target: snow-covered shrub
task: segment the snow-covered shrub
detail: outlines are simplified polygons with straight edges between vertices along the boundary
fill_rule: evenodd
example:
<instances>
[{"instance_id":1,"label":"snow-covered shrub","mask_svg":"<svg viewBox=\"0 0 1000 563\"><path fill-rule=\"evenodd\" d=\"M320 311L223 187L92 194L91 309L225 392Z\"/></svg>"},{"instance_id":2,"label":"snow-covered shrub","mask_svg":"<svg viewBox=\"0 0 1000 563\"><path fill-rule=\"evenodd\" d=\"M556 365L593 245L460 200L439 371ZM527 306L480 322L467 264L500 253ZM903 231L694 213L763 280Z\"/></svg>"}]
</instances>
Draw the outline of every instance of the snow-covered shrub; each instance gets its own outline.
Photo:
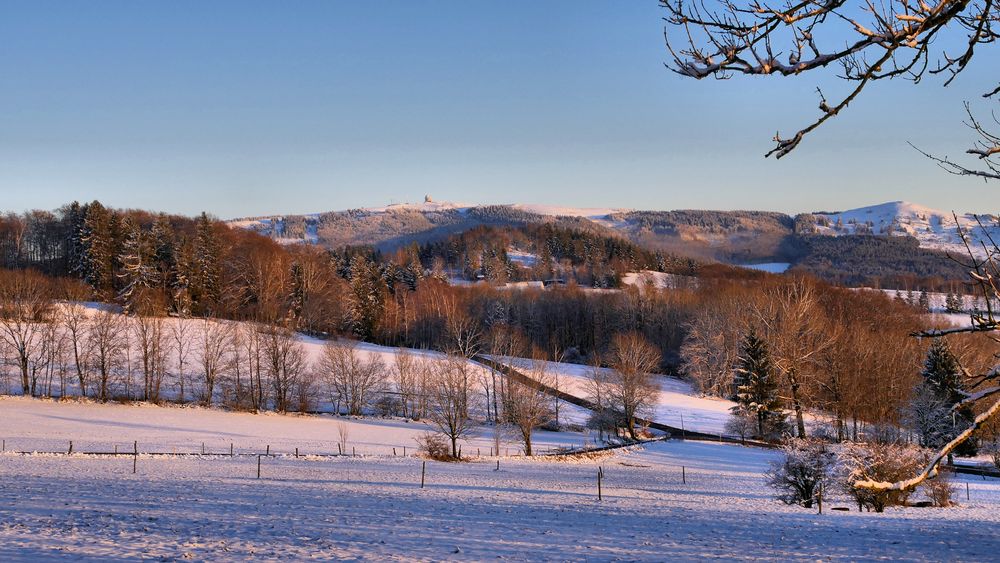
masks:
<instances>
[{"instance_id":1,"label":"snow-covered shrub","mask_svg":"<svg viewBox=\"0 0 1000 563\"><path fill-rule=\"evenodd\" d=\"M779 499L788 504L796 504L808 508L812 507L820 484L824 482L834 466L835 458L827 443L812 439L792 439L783 447L784 459L772 463L767 475L768 485L777 490Z\"/></svg>"},{"instance_id":2,"label":"snow-covered shrub","mask_svg":"<svg viewBox=\"0 0 1000 563\"><path fill-rule=\"evenodd\" d=\"M952 475L950 471L940 471L935 478L925 481L922 485L924 492L935 507L950 507L953 503L951 499L954 493L954 488L952 482Z\"/></svg>"},{"instance_id":3,"label":"snow-covered shrub","mask_svg":"<svg viewBox=\"0 0 1000 563\"><path fill-rule=\"evenodd\" d=\"M855 488L855 483L868 480L886 482L896 482L910 477L919 472L927 457L924 451L914 446L902 443L885 441L881 442L872 441L867 443L855 443L844 445L838 460L840 481L845 491L855 500L859 509L873 510L880 513L888 506L904 505L912 491L877 491Z\"/></svg>"},{"instance_id":4,"label":"snow-covered shrub","mask_svg":"<svg viewBox=\"0 0 1000 563\"><path fill-rule=\"evenodd\" d=\"M425 456L431 459L439 461L451 461L455 460L451 452L451 448L446 437L437 433L426 432L414 439L418 445L418 451Z\"/></svg>"}]
</instances>

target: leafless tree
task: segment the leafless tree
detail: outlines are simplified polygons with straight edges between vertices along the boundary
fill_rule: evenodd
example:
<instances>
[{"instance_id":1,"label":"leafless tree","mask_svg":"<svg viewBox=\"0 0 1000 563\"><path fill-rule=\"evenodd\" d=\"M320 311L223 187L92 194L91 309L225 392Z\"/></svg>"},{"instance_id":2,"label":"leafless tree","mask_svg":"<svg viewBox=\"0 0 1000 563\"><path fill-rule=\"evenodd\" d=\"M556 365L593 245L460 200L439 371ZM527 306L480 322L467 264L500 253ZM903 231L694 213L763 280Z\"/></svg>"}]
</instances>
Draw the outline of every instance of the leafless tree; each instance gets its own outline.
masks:
<instances>
[{"instance_id":1,"label":"leafless tree","mask_svg":"<svg viewBox=\"0 0 1000 563\"><path fill-rule=\"evenodd\" d=\"M354 341L331 341L325 345L318 367L322 378L325 382L332 401L338 410L342 400L347 409L347 414L360 416L374 398L376 393L383 390L388 379L384 363L378 355L370 355L364 360Z\"/></svg>"},{"instance_id":2,"label":"leafless tree","mask_svg":"<svg viewBox=\"0 0 1000 563\"><path fill-rule=\"evenodd\" d=\"M551 419L553 415L552 406L548 396L543 390L543 386L552 387L552 375L547 371L545 362L535 361L526 374L537 384L527 384L512 381L508 383L508 392L504 398L503 405L504 417L519 431L524 450L526 456L532 456L532 434L534 429Z\"/></svg>"},{"instance_id":3,"label":"leafless tree","mask_svg":"<svg viewBox=\"0 0 1000 563\"><path fill-rule=\"evenodd\" d=\"M308 367L304 349L292 331L274 326L267 326L261 331L263 348L274 393L275 409L279 412L287 412L291 403L291 395L301 384L300 379L305 376Z\"/></svg>"},{"instance_id":4,"label":"leafless tree","mask_svg":"<svg viewBox=\"0 0 1000 563\"><path fill-rule=\"evenodd\" d=\"M458 442L469 434L474 428L474 422L470 416L469 363L462 357L450 356L433 363L428 392L429 408L428 416L439 433L447 438L451 445L452 458L459 458Z\"/></svg>"},{"instance_id":5,"label":"leafless tree","mask_svg":"<svg viewBox=\"0 0 1000 563\"><path fill-rule=\"evenodd\" d=\"M69 338L58 319L58 315L55 315L55 319L45 325L46 331L44 337L46 341L45 355L41 363L44 367L46 381L44 394L49 397L53 396L52 386L54 379L58 376L59 397L66 397L68 390L68 376L69 372L68 347Z\"/></svg>"},{"instance_id":6,"label":"leafless tree","mask_svg":"<svg viewBox=\"0 0 1000 563\"><path fill-rule=\"evenodd\" d=\"M781 158L796 148L804 137L843 110L871 83L901 77L918 83L926 74L943 75L947 86L966 68L979 47L995 43L1000 35L1000 6L991 0L958 1L943 0L927 3L915 0L899 0L891 3L806 0L802 1L783 0L773 3L762 0L722 0L713 8L710 4L688 0L660 0L668 14L666 36L668 48L672 56L671 69L683 75L696 78L726 78L736 75L793 76L833 66L840 68L840 75L849 85L846 92L831 102L820 91L819 118L790 136L775 135L775 147L766 154ZM985 130L968 109L971 126L981 139L968 153L986 164L985 170L974 170L939 158L939 163L952 173L992 178L1000 177L995 156L1000 155L1000 137ZM999 85L984 95L988 99L1000 93ZM933 45L943 46L935 53Z\"/></svg>"},{"instance_id":7,"label":"leafless tree","mask_svg":"<svg viewBox=\"0 0 1000 563\"><path fill-rule=\"evenodd\" d=\"M178 319L170 324L170 336L173 341L173 350L176 360L175 364L178 387L178 399L181 403L185 401L185 380L186 376L185 367L191 351L193 335L193 324L186 319Z\"/></svg>"},{"instance_id":8,"label":"leafless tree","mask_svg":"<svg viewBox=\"0 0 1000 563\"><path fill-rule=\"evenodd\" d=\"M143 375L143 392L142 399L158 403L166 368L167 359L170 352L165 320L161 317L143 316L133 317L132 327L139 349Z\"/></svg>"},{"instance_id":9,"label":"leafless tree","mask_svg":"<svg viewBox=\"0 0 1000 563\"><path fill-rule=\"evenodd\" d=\"M229 322L204 319L200 327L200 339L199 360L204 387L203 392L203 402L207 405L212 405L216 386L219 379L226 371L227 352L232 335L232 326Z\"/></svg>"},{"instance_id":10,"label":"leafless tree","mask_svg":"<svg viewBox=\"0 0 1000 563\"><path fill-rule=\"evenodd\" d=\"M37 348L44 346L45 324L51 321L52 304L47 281L43 276L34 272L13 271L4 273L0 278L0 340L9 350L16 361L21 377L21 392L26 395L33 393L31 382L31 359L38 353Z\"/></svg>"},{"instance_id":11,"label":"leafless tree","mask_svg":"<svg viewBox=\"0 0 1000 563\"><path fill-rule=\"evenodd\" d=\"M726 397L731 396L733 381L732 373L738 359L741 341L747 330L748 303L745 296L723 295L716 301L708 304L697 311L690 322L680 350L685 375L690 379L699 392L715 396Z\"/></svg>"},{"instance_id":12,"label":"leafless tree","mask_svg":"<svg viewBox=\"0 0 1000 563\"><path fill-rule=\"evenodd\" d=\"M772 359L785 380L789 400L794 412L798 438L806 438L806 432L803 413L808 396L815 387L815 360L822 351L833 345L835 338L833 331L827 329L823 313L818 304L815 288L809 281L801 278L794 278L787 283L768 289L768 298L761 301L756 308L757 321L764 327L764 336L770 346Z\"/></svg>"},{"instance_id":13,"label":"leafless tree","mask_svg":"<svg viewBox=\"0 0 1000 563\"><path fill-rule=\"evenodd\" d=\"M613 338L608 359L611 369L603 383L603 387L610 407L621 413L625 424L625 428L631 439L639 439L636 430L636 420L642 413L651 409L658 399L660 389L652 372L659 367L661 356L659 350L638 333L631 332L617 335Z\"/></svg>"},{"instance_id":14,"label":"leafless tree","mask_svg":"<svg viewBox=\"0 0 1000 563\"><path fill-rule=\"evenodd\" d=\"M90 353L88 333L91 322L90 317L85 306L79 303L67 302L60 305L58 319L64 333L68 338L68 345L72 351L73 361L81 396L87 397L87 384L86 375L88 371L88 364Z\"/></svg>"},{"instance_id":15,"label":"leafless tree","mask_svg":"<svg viewBox=\"0 0 1000 563\"><path fill-rule=\"evenodd\" d=\"M117 312L106 309L101 309L93 315L91 324L88 334L88 344L92 354L91 366L96 370L97 382L97 396L100 401L108 401L111 397L111 389L112 379L122 366L123 356L127 343L127 320L125 316Z\"/></svg>"},{"instance_id":16,"label":"leafless tree","mask_svg":"<svg viewBox=\"0 0 1000 563\"><path fill-rule=\"evenodd\" d=\"M393 369L394 382L399 395L402 417L413 417L417 409L418 396L421 392L420 385L420 366L416 357L406 349L400 348L394 356Z\"/></svg>"}]
</instances>

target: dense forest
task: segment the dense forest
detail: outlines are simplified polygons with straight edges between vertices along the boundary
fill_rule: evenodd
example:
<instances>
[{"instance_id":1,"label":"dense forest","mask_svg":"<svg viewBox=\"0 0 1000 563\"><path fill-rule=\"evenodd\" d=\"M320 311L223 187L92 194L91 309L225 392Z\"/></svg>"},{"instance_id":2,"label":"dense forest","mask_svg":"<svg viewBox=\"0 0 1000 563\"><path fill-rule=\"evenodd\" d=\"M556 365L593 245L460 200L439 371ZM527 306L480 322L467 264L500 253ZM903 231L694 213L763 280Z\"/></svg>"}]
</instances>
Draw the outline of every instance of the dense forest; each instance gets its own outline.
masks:
<instances>
[{"instance_id":1,"label":"dense forest","mask_svg":"<svg viewBox=\"0 0 1000 563\"><path fill-rule=\"evenodd\" d=\"M827 236L811 235L796 238L802 256L793 264L796 270L814 275L831 283L855 287L862 286L901 289L920 289L930 291L946 291L957 281L967 281L968 267L962 264L963 256L949 257L946 253L920 247L917 240L911 237L866 235L842 236Z\"/></svg>"}]
</instances>

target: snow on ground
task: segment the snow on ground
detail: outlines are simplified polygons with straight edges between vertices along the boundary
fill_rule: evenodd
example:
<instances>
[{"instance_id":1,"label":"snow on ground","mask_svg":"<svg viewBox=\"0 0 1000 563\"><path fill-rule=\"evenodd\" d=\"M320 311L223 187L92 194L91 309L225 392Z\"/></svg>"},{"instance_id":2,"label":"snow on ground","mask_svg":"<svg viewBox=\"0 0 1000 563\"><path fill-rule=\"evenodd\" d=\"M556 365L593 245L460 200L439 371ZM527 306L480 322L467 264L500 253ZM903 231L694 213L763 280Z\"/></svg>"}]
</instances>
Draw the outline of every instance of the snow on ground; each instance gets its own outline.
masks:
<instances>
[{"instance_id":1,"label":"snow on ground","mask_svg":"<svg viewBox=\"0 0 1000 563\"><path fill-rule=\"evenodd\" d=\"M421 459L399 457L319 458L296 459L290 456L263 459L258 480L256 457L138 457L135 475L129 458L0 454L0 561L25 561L61 557L77 560L176 559L212 560L275 559L428 560L592 560L693 561L707 558L798 560L992 560L999 548L1000 490L996 481L969 480L972 500L952 509L892 509L884 514L827 511L822 515L775 501L764 483L763 471L778 453L723 444L668 442L594 459L570 461L503 459L497 472L494 460L449 464L427 462L426 488L420 488ZM603 501L596 498L596 473L603 467ZM851 505L833 497L826 507Z\"/></svg>"},{"instance_id":2,"label":"snow on ground","mask_svg":"<svg viewBox=\"0 0 1000 563\"><path fill-rule=\"evenodd\" d=\"M623 285L644 288L651 286L657 289L676 289L684 287L695 287L697 284L697 278L690 276L684 276L673 274L649 270L644 270L639 272L629 272L624 274L621 281Z\"/></svg>"},{"instance_id":3,"label":"snow on ground","mask_svg":"<svg viewBox=\"0 0 1000 563\"><path fill-rule=\"evenodd\" d=\"M513 248L508 248L506 252L508 257L511 261L519 266L526 268L532 268L538 263L538 256L534 254Z\"/></svg>"},{"instance_id":4,"label":"snow on ground","mask_svg":"<svg viewBox=\"0 0 1000 563\"><path fill-rule=\"evenodd\" d=\"M994 216L980 215L987 233L981 229L975 215L971 213L958 214L957 218L950 212L937 210L905 201L897 201L835 213L815 213L825 219L830 225L817 225L818 233L830 235L869 233L879 235L906 235L915 237L921 246L951 252L961 256L966 255L967 250L959 233L959 228L968 234L972 248L979 254L983 253L980 242L988 242L988 233L995 241L1000 233L1000 226Z\"/></svg>"},{"instance_id":5,"label":"snow on ground","mask_svg":"<svg viewBox=\"0 0 1000 563\"><path fill-rule=\"evenodd\" d=\"M723 399L698 396L690 384L675 378L662 376L657 378L660 390L657 402L650 417L656 422L686 429L714 434L724 431L724 427L734 403ZM547 362L543 362L547 372L554 380L554 386L560 390L575 396L584 398L588 396L588 382L593 372L593 367L582 365ZM508 359L512 365L527 369L531 366L532 361L520 359Z\"/></svg>"},{"instance_id":6,"label":"snow on ground","mask_svg":"<svg viewBox=\"0 0 1000 563\"><path fill-rule=\"evenodd\" d=\"M774 262L772 263L744 264L738 266L745 268L776 274L785 273L791 265L790 263L782 262Z\"/></svg>"},{"instance_id":7,"label":"snow on ground","mask_svg":"<svg viewBox=\"0 0 1000 563\"><path fill-rule=\"evenodd\" d=\"M537 204L513 204L509 207L519 210L546 216L571 217L576 217L587 218L593 220L601 220L606 219L608 215L630 211L628 209L612 208L582 208L566 206Z\"/></svg>"},{"instance_id":8,"label":"snow on ground","mask_svg":"<svg viewBox=\"0 0 1000 563\"><path fill-rule=\"evenodd\" d=\"M203 443L208 452L229 452L231 444L235 452L261 452L266 451L292 453L298 448L301 453L326 454L336 453L340 426L345 425L348 431L347 446L359 455L392 455L394 447L398 454L416 449L415 439L433 428L426 422L395 418L358 418L318 415L237 413L194 406L159 406L148 404L104 404L87 401L59 401L14 397L0 397L0 434L7 450L48 452L67 451L71 440L75 451L98 452L129 451L137 441L141 451L168 453L199 453ZM567 447L579 448L595 441L588 433L536 431L533 446L540 453ZM490 428L483 427L462 443L464 453L488 452L494 443ZM522 445L513 436L505 436L502 454L520 455ZM562 419L581 418L579 406L560 406Z\"/></svg>"}]
</instances>

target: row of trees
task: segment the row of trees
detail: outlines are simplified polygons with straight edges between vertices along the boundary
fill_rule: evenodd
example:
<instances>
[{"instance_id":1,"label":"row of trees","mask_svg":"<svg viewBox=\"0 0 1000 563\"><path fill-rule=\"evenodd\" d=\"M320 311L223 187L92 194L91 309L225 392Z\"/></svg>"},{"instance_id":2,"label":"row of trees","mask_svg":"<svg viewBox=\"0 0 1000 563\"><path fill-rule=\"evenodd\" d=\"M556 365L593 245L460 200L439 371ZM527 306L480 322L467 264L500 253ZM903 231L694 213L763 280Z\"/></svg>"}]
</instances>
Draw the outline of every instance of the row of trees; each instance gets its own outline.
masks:
<instances>
[{"instance_id":1,"label":"row of trees","mask_svg":"<svg viewBox=\"0 0 1000 563\"><path fill-rule=\"evenodd\" d=\"M806 436L805 411L810 410L831 414L837 439L856 439L865 424L906 424L922 381L920 366L928 352L928 343L910 336L922 330L926 321L907 305L887 298L881 292L853 291L828 288L802 277L762 282L753 287L730 286L717 294L717 298L693 317L681 348L684 373L706 394L735 399L742 405L737 415L757 417L756 421L733 421L732 432L765 437L780 435L785 425L778 412L790 411L794 435ZM956 336L946 352L953 366L934 371L949 374L950 388L962 390L966 373L975 373L992 365L992 349L986 341L969 336ZM937 397L950 408L955 395L944 397ZM936 345L929 350L932 358L941 351ZM760 414L762 409L775 415Z\"/></svg>"}]
</instances>

